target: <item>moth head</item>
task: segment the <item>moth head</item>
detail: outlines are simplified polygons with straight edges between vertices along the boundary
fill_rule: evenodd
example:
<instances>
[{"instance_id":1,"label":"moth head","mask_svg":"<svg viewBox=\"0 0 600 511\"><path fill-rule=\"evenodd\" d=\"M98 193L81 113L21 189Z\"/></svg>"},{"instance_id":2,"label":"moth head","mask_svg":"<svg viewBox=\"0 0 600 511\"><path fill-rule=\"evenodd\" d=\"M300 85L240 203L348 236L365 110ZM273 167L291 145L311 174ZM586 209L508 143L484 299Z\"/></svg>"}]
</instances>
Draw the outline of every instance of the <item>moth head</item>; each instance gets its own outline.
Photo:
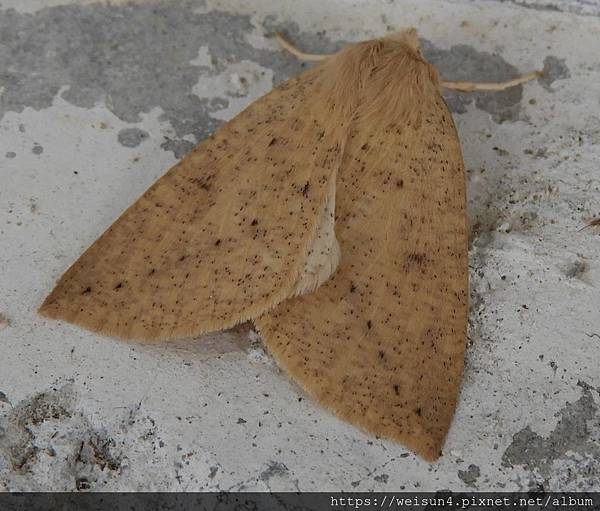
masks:
<instances>
[{"instance_id":1,"label":"moth head","mask_svg":"<svg viewBox=\"0 0 600 511\"><path fill-rule=\"evenodd\" d=\"M412 98L421 97L426 90L428 94L438 94L440 89L438 73L425 59L420 51L417 31L413 27L385 37L351 44L322 63L325 69L322 79L330 91L328 95L340 99L336 102L344 108L354 112L354 118L360 118L365 122L376 122L377 117L383 112L393 112L398 119L406 119L409 115L418 117L420 109L416 109Z\"/></svg>"},{"instance_id":2,"label":"moth head","mask_svg":"<svg viewBox=\"0 0 600 511\"><path fill-rule=\"evenodd\" d=\"M410 27L387 37L398 42L404 45L414 52L421 56L420 46L417 31L415 27Z\"/></svg>"},{"instance_id":3,"label":"moth head","mask_svg":"<svg viewBox=\"0 0 600 511\"><path fill-rule=\"evenodd\" d=\"M439 76L436 69L425 59L421 51L417 30L411 27L385 37L381 41L389 46L391 52L395 54L394 60L403 59L403 66L412 68L415 75L426 75L430 81L439 87Z\"/></svg>"},{"instance_id":4,"label":"moth head","mask_svg":"<svg viewBox=\"0 0 600 511\"><path fill-rule=\"evenodd\" d=\"M418 34L415 28L411 27L389 35L382 38L381 41L397 51L399 51L416 60L425 63L427 63L421 51Z\"/></svg>"}]
</instances>

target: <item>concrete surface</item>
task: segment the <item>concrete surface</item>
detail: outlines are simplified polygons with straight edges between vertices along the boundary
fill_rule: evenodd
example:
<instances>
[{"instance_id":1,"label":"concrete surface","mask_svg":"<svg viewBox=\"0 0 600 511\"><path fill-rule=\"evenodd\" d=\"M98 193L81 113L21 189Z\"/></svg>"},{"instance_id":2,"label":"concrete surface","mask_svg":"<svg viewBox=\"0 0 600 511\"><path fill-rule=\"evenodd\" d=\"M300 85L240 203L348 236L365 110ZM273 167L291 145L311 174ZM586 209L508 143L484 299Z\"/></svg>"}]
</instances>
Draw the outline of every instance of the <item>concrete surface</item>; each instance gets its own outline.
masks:
<instances>
[{"instance_id":1,"label":"concrete surface","mask_svg":"<svg viewBox=\"0 0 600 511\"><path fill-rule=\"evenodd\" d=\"M447 1L340 0L178 1L0 0L0 315L0 488L15 490L437 490L600 489L600 231L596 228L577 230L599 214L600 153L600 22L598 4L591 1ZM465 382L457 414L440 462L430 465L398 445L366 435L315 405L275 365L248 324L224 333L168 345L143 346L121 342L38 317L34 312L57 278L111 221L191 146L276 83L304 68L264 34L282 28L307 51L333 51L344 41L368 38L409 25L418 26L426 54L447 79L496 80L544 66L546 77L524 87L497 94L448 94L462 140L468 173L472 240L471 263L472 310Z\"/></svg>"}]
</instances>

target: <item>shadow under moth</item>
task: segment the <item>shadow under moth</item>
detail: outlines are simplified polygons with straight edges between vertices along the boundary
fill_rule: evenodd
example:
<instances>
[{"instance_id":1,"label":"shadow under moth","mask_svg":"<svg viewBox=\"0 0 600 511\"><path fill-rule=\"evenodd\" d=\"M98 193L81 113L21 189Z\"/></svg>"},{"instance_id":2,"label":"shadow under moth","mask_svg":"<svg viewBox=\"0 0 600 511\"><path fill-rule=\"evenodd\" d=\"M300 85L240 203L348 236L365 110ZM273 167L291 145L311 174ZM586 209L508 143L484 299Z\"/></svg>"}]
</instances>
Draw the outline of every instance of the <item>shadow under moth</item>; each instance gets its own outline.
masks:
<instances>
[{"instance_id":1,"label":"shadow under moth","mask_svg":"<svg viewBox=\"0 0 600 511\"><path fill-rule=\"evenodd\" d=\"M452 418L462 379L468 312L468 239L464 165L455 124L440 92L442 85L461 90L476 90L478 85L440 81L437 71L422 57L414 28L388 37L348 45L314 67L276 87L215 132L158 180L105 231L64 274L39 310L45 316L69 321L94 331L127 339L166 341L224 329L252 319L274 358L311 396L343 418L369 432L399 441L430 462L438 458ZM496 90L528 80L530 76L503 84L478 84L484 89Z\"/></svg>"}]
</instances>

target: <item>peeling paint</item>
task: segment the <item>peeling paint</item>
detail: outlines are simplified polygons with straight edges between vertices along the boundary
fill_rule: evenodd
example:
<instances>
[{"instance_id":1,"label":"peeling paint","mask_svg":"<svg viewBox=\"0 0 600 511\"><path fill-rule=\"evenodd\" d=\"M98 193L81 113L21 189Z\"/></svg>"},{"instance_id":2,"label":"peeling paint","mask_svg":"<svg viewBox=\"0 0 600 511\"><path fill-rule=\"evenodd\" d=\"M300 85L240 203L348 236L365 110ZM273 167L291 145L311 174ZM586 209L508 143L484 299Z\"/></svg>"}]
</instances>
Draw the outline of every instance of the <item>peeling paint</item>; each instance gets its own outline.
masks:
<instances>
[{"instance_id":1,"label":"peeling paint","mask_svg":"<svg viewBox=\"0 0 600 511\"><path fill-rule=\"evenodd\" d=\"M118 132L118 140L120 144L126 147L132 148L136 147L149 137L149 133L144 130L138 128L132 127L134 128L125 128Z\"/></svg>"},{"instance_id":2,"label":"peeling paint","mask_svg":"<svg viewBox=\"0 0 600 511\"><path fill-rule=\"evenodd\" d=\"M476 484L477 480L480 476L480 468L476 465L470 464L467 470L458 470L458 476L464 483L473 488L476 488Z\"/></svg>"},{"instance_id":3,"label":"peeling paint","mask_svg":"<svg viewBox=\"0 0 600 511\"><path fill-rule=\"evenodd\" d=\"M519 69L505 61L500 55L479 51L471 46L465 45L456 45L448 49L437 49L430 41L422 40L423 54L438 70L443 79L455 81L475 81L490 82L506 80L520 75ZM468 105L473 104L479 109L490 113L495 122L513 121L518 120L520 116L523 91L522 85L500 92L491 94L484 92L466 94L447 90L444 95L451 110L456 113L465 113Z\"/></svg>"},{"instance_id":4,"label":"peeling paint","mask_svg":"<svg viewBox=\"0 0 600 511\"><path fill-rule=\"evenodd\" d=\"M539 79L539 81L546 90L553 92L552 84L557 80L570 78L570 72L566 64L566 60L564 59L553 56L548 56L544 59L543 66L543 75Z\"/></svg>"},{"instance_id":5,"label":"peeling paint","mask_svg":"<svg viewBox=\"0 0 600 511\"><path fill-rule=\"evenodd\" d=\"M140 416L139 406L131 408L122 421L122 431L116 434L93 424L88 416L77 408L78 395L72 382L63 385L22 400L12 407L7 397L1 401L9 406L0 407L0 465L3 457L12 466L11 485L13 489L24 488L31 490L40 489L62 491L101 489L112 477L121 477L128 464L123 449L126 445L120 437L141 427L142 433L134 439L139 447L145 442L153 442L157 431L151 418ZM40 473L51 486L41 486Z\"/></svg>"},{"instance_id":6,"label":"peeling paint","mask_svg":"<svg viewBox=\"0 0 600 511\"><path fill-rule=\"evenodd\" d=\"M244 36L254 29L249 17L222 12L194 13L190 1L174 2L163 0L151 4L95 5L65 5L42 9L32 14L22 14L12 9L4 10L0 19L0 68L5 70L0 79L0 87L4 87L0 102L0 119L8 112L20 112L28 106L37 110L48 108L57 94L63 89L62 98L79 107L89 108L99 102L105 102L111 111L124 122L135 123L141 120L140 114L159 106L163 112L161 119L170 122L176 134L161 147L178 153L204 138L222 123L210 114L223 108L223 103L213 103L209 97L198 97L192 90L202 75L223 72L231 62L251 61L262 67L275 69L275 81L281 81L305 67L281 51L256 50L247 43ZM210 47L212 71L205 67L200 49ZM218 97L220 92L216 89L213 96Z\"/></svg>"},{"instance_id":7,"label":"peeling paint","mask_svg":"<svg viewBox=\"0 0 600 511\"><path fill-rule=\"evenodd\" d=\"M163 112L161 118L173 126L175 134L160 146L179 157L217 128L223 120L232 117L253 98L265 93L276 83L299 72L308 66L282 51L259 49L249 46L246 36L254 31L250 17L214 11L201 14L192 12L190 1L173 3L162 0L151 4L87 5L68 5L45 8L31 14L23 14L11 9L5 10L0 18L0 68L7 70L1 77L0 118L8 112L20 112L26 107L37 109L48 108L57 94L74 105L87 108L104 101L111 111L122 120L131 123L140 122L141 114L159 106ZM492 55L464 45L455 46L448 50L437 49L431 42L423 40L424 55L449 79L503 79L517 74L517 70L498 55ZM464 112L467 104L474 102L477 107L490 112L497 121L517 119L522 92L518 87L498 94L446 95L450 106L456 112ZM302 33L294 23L277 24L275 18L267 16L264 23L266 31L284 28L298 44L310 50L329 52L339 48L343 41L330 41L324 33ZM119 137L124 145L136 143L130 134ZM223 80L229 80L225 87L215 86L215 80L221 85Z\"/></svg>"},{"instance_id":8,"label":"peeling paint","mask_svg":"<svg viewBox=\"0 0 600 511\"><path fill-rule=\"evenodd\" d=\"M600 149L597 111L588 107L600 96L600 72L594 52L600 20L541 11L529 17L507 2L414 0L352 4L345 0L243 4L237 0L146 0L137 3L76 0L3 0L0 15L0 115L1 144L0 231L7 248L0 256L3 285L0 308L13 322L0 335L6 347L0 358L0 373L4 377L0 394L0 490L218 491L227 489L305 491L462 488L471 483L480 491L534 488L589 491L600 487L600 418L585 392L598 403L598 237L593 229L575 232L598 213L595 187ZM365 435L318 406L280 371L249 324L227 332L161 345L133 346L94 335L67 324L43 321L34 309L62 269L159 175L207 134L273 85L311 66L279 49L268 33L281 28L295 44L310 52L332 52L348 40L358 40L413 23L422 33L425 52L446 79L502 80L532 70L545 60L548 82L533 81L511 95L447 93L465 153L473 234L470 259L472 308L465 380L457 413L440 462L430 466L394 442ZM32 415L14 413L39 399L43 407L56 402L64 410L32 425ZM31 151L36 141L45 150L40 157ZM74 378L69 390L61 384Z\"/></svg>"},{"instance_id":9,"label":"peeling paint","mask_svg":"<svg viewBox=\"0 0 600 511\"><path fill-rule=\"evenodd\" d=\"M270 91L273 86L273 71L248 60L244 60L226 66L221 72L202 77L192 90L199 98L210 100L211 109L216 109L209 114L215 119L227 120L235 116L248 105L248 98L259 97ZM214 98L216 90L223 91L225 98Z\"/></svg>"},{"instance_id":10,"label":"peeling paint","mask_svg":"<svg viewBox=\"0 0 600 511\"><path fill-rule=\"evenodd\" d=\"M600 418L598 412L599 408L595 401L590 387L580 381L579 385L582 390L582 395L576 402L568 403L556 414L558 421L555 427L548 436L543 437L527 426L514 435L511 443L504 452L502 459L503 465L507 467L521 465L531 471L537 472L547 479L552 474L554 461L575 456L595 458L597 464L600 459L600 439L596 437L592 425L593 421L597 429ZM595 467L600 473L600 465Z\"/></svg>"},{"instance_id":11,"label":"peeling paint","mask_svg":"<svg viewBox=\"0 0 600 511\"><path fill-rule=\"evenodd\" d=\"M31 464L35 463L39 448L34 441L34 434L31 427L38 426L48 420L58 420L71 416L71 409L73 398L70 387L66 386L59 390L38 394L17 404L0 423L0 429L3 433L0 437L0 451L10 462L15 472L23 473L29 470Z\"/></svg>"},{"instance_id":12,"label":"peeling paint","mask_svg":"<svg viewBox=\"0 0 600 511\"><path fill-rule=\"evenodd\" d=\"M263 481L267 481L275 476L283 476L288 473L288 469L285 464L277 461L271 461L266 469L260 474L259 479Z\"/></svg>"}]
</instances>

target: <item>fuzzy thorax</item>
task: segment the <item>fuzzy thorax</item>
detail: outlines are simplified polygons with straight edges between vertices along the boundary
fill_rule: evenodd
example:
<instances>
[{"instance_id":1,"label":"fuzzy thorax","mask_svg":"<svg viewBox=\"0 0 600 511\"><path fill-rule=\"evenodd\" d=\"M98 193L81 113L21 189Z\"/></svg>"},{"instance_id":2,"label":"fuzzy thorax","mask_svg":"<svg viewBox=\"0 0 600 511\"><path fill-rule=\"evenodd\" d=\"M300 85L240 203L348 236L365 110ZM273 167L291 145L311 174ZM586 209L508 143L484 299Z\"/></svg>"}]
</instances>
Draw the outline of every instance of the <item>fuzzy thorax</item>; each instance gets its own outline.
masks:
<instances>
[{"instance_id":1,"label":"fuzzy thorax","mask_svg":"<svg viewBox=\"0 0 600 511\"><path fill-rule=\"evenodd\" d=\"M420 98L433 94L437 96L440 90L439 76L434 67L427 62L421 54L416 30L412 28L386 37L347 45L342 50L323 62L324 71L323 80L330 89L329 93L334 97L339 108L352 110L355 121L359 119L365 122L376 122L382 112L390 112L395 119L403 119L419 111Z\"/></svg>"}]
</instances>

